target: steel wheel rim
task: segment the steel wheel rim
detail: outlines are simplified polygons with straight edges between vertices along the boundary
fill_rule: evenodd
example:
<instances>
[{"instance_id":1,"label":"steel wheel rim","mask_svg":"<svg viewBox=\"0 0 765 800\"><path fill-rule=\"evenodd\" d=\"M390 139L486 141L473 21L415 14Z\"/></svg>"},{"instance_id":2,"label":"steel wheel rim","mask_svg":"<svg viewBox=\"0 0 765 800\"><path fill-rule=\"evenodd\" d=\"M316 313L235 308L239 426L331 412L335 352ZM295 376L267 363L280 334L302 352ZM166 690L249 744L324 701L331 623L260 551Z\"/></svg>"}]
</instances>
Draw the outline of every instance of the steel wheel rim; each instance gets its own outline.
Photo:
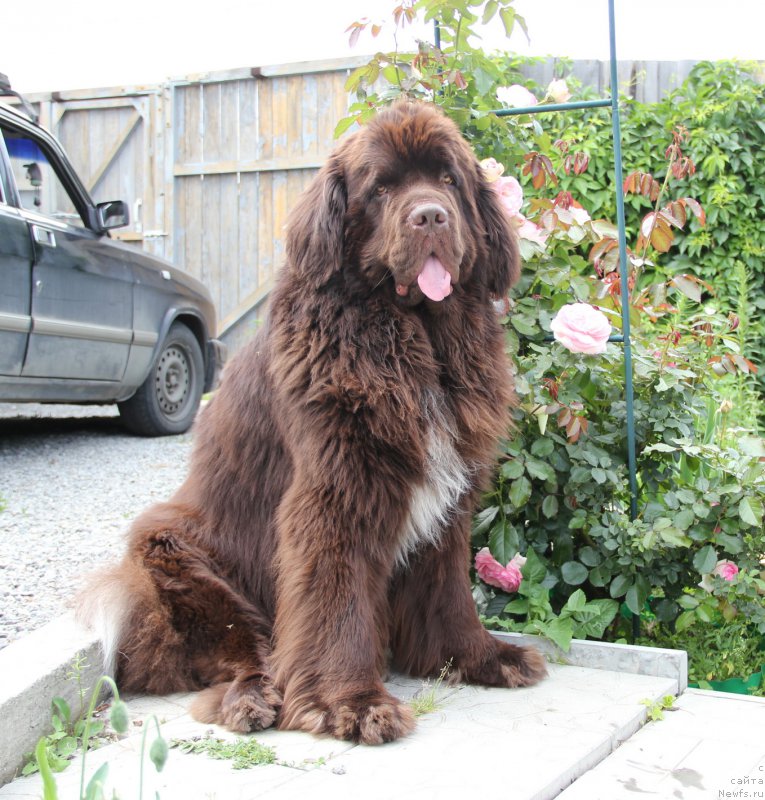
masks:
<instances>
[{"instance_id":1,"label":"steel wheel rim","mask_svg":"<svg viewBox=\"0 0 765 800\"><path fill-rule=\"evenodd\" d=\"M155 386L156 396L160 409L165 416L170 417L177 416L184 410L190 391L192 383L192 366L186 351L175 345L171 345L164 350L160 358L155 379Z\"/></svg>"}]
</instances>

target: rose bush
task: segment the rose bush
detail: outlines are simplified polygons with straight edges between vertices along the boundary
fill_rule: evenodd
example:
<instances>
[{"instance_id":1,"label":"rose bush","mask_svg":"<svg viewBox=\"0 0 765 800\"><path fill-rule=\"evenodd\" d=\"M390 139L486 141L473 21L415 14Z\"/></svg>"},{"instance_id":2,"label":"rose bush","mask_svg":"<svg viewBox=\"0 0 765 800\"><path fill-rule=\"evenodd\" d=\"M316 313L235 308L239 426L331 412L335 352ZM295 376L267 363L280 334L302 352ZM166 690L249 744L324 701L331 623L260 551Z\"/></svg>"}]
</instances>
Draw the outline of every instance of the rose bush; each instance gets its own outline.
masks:
<instances>
[{"instance_id":1,"label":"rose bush","mask_svg":"<svg viewBox=\"0 0 765 800\"><path fill-rule=\"evenodd\" d=\"M741 425L740 409L756 367L747 356L749 327L745 306L749 293L741 288L739 309L726 308L708 284L694 276L693 248L685 248L673 271L662 261L677 243L710 238L704 208L687 193L695 168L682 133L643 124L639 166L625 181L630 243L627 266L635 391L634 407L638 472L637 516L633 519L626 467L626 412L622 345L615 343L598 353L575 352L554 342L553 321L562 308L580 304L601 309L616 334L622 331L616 226L602 218L604 208L613 208L611 144L607 115L602 111L506 118L493 113L499 104L518 107L565 100L571 88L555 82L533 91L517 70L519 60L510 55L490 57L471 44L478 24L499 15L508 31L522 22L508 0L466 6L453 0L427 0L397 8L401 24L419 14L441 22L442 48L423 42L416 54L380 54L350 77L348 87L359 100L338 131L374 112L375 106L401 95L435 101L462 127L519 232L524 268L520 283L502 303L508 348L516 363L517 406L513 433L502 445L495 483L474 520L473 545L482 556L476 566L476 596L491 625L546 634L564 647L573 635L623 637L629 628L618 608L641 617L645 626L668 626L679 632L695 625L740 624L765 634L763 565L765 490L763 442ZM516 593L481 580L507 567L519 552L527 558ZM695 156L721 174L713 141L712 152ZM747 278L734 264L735 285L744 286ZM658 177L643 171L650 161L659 167ZM380 78L387 78L391 86L378 92ZM649 156L666 133L668 142ZM709 219L723 219L713 207Z\"/></svg>"}]
</instances>

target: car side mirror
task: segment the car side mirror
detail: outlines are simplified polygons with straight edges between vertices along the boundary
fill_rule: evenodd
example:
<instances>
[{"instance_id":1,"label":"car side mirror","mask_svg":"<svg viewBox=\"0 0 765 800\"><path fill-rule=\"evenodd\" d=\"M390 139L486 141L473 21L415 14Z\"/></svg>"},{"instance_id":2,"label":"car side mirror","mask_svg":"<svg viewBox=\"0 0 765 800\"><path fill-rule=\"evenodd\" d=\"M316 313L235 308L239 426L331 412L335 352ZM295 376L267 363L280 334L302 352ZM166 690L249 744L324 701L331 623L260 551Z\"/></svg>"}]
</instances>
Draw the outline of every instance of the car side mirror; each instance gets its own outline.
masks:
<instances>
[{"instance_id":1,"label":"car side mirror","mask_svg":"<svg viewBox=\"0 0 765 800\"><path fill-rule=\"evenodd\" d=\"M99 229L103 231L111 229L125 226L129 224L129 209L127 205L124 201L119 200L99 203L96 208Z\"/></svg>"}]
</instances>

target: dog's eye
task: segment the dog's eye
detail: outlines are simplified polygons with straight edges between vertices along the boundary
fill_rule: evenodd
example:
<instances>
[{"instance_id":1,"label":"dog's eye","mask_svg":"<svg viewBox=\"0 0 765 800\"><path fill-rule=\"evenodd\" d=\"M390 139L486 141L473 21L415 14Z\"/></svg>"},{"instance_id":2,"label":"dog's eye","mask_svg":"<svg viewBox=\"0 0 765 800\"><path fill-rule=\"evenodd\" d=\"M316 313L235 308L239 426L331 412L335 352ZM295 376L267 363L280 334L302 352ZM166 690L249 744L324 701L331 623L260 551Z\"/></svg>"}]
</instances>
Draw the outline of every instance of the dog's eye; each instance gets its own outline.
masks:
<instances>
[{"instance_id":1,"label":"dog's eye","mask_svg":"<svg viewBox=\"0 0 765 800\"><path fill-rule=\"evenodd\" d=\"M447 185L456 185L456 182L453 176L448 173L444 173L442 177L442 182Z\"/></svg>"},{"instance_id":2,"label":"dog's eye","mask_svg":"<svg viewBox=\"0 0 765 800\"><path fill-rule=\"evenodd\" d=\"M388 193L388 187L382 184L378 184L375 188L375 194L378 196L382 196Z\"/></svg>"}]
</instances>

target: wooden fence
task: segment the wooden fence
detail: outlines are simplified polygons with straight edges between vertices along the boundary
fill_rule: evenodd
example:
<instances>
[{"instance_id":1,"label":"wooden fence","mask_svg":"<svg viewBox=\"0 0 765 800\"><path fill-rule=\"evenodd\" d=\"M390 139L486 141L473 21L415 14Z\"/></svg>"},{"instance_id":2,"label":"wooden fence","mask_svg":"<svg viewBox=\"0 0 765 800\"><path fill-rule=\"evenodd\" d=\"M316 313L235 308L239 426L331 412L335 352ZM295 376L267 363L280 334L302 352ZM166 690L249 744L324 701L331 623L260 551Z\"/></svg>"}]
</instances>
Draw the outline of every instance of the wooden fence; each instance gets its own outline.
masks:
<instances>
[{"instance_id":1,"label":"wooden fence","mask_svg":"<svg viewBox=\"0 0 765 800\"><path fill-rule=\"evenodd\" d=\"M346 113L348 98L343 86L350 71L365 60L358 58L206 74L157 85L51 93L29 97L40 108L41 122L58 136L96 201L122 199L130 202L132 217L130 227L117 232L117 236L177 264L209 286L218 310L220 334L234 350L253 330L284 254L284 229L289 208L331 150L336 122ZM620 86L638 100L652 101L685 78L694 62L620 62ZM609 91L608 64L601 61L574 62L573 74L605 95ZM526 74L546 86L557 67L553 60L528 67Z\"/></svg>"}]
</instances>

